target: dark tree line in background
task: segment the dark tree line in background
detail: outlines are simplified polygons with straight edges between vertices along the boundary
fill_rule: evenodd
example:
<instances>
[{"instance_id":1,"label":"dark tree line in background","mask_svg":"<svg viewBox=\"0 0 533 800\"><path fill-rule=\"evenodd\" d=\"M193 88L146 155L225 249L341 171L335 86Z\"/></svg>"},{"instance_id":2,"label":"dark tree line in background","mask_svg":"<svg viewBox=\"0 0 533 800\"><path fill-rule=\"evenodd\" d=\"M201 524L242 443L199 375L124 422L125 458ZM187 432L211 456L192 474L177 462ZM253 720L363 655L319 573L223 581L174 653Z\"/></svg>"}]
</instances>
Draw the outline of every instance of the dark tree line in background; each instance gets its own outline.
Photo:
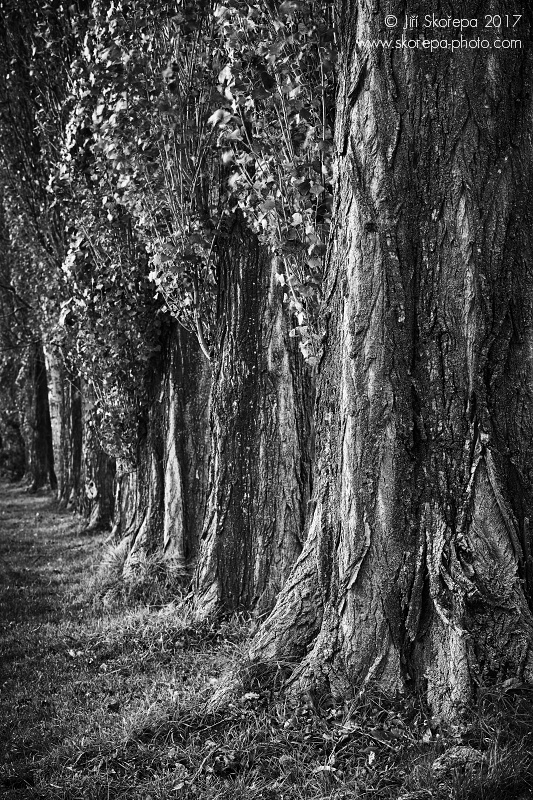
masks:
<instances>
[{"instance_id":1,"label":"dark tree line in background","mask_svg":"<svg viewBox=\"0 0 533 800\"><path fill-rule=\"evenodd\" d=\"M530 681L533 676L531 533L533 415L531 338L533 334L531 78L531 13L514 6L499 11L521 13L522 50L461 53L365 50L356 39L384 36L385 14L404 15L404 3L303 1L214 3L180 0L68 3L0 0L0 339L2 468L35 490L48 485L62 505L80 513L89 529L110 528L126 582L157 558L189 583L198 613L271 612L252 642L251 657L295 663L291 682L336 695L369 682L421 691L435 710L456 710L485 682ZM469 17L498 12L497 4L466 2Z\"/></svg>"}]
</instances>

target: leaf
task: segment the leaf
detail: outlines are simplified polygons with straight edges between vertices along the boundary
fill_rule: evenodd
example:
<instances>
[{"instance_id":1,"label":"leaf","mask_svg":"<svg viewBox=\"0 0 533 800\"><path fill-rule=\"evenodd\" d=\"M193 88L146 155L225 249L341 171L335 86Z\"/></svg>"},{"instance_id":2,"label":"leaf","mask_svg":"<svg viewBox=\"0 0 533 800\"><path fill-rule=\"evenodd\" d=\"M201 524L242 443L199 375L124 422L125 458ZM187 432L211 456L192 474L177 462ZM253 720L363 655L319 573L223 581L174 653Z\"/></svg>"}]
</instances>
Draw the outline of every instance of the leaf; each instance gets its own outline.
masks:
<instances>
[{"instance_id":1,"label":"leaf","mask_svg":"<svg viewBox=\"0 0 533 800\"><path fill-rule=\"evenodd\" d=\"M59 318L58 323L60 327L65 327L67 320L71 314L71 310L69 305L65 304L62 308Z\"/></svg>"},{"instance_id":2,"label":"leaf","mask_svg":"<svg viewBox=\"0 0 533 800\"><path fill-rule=\"evenodd\" d=\"M207 123L213 127L220 124L226 124L230 120L232 116L231 112L226 109L221 108L217 110L208 118Z\"/></svg>"},{"instance_id":3,"label":"leaf","mask_svg":"<svg viewBox=\"0 0 533 800\"><path fill-rule=\"evenodd\" d=\"M242 141L243 139L241 132L239 128L236 128L228 134L226 135L226 139L229 141Z\"/></svg>"},{"instance_id":4,"label":"leaf","mask_svg":"<svg viewBox=\"0 0 533 800\"><path fill-rule=\"evenodd\" d=\"M231 67L228 63L221 71L218 76L218 80L220 84L229 83L233 77ZM216 17L216 11L215 14Z\"/></svg>"},{"instance_id":5,"label":"leaf","mask_svg":"<svg viewBox=\"0 0 533 800\"><path fill-rule=\"evenodd\" d=\"M279 7L278 11L280 15L290 15L294 13L303 8L304 3L297 0L284 0Z\"/></svg>"},{"instance_id":6,"label":"leaf","mask_svg":"<svg viewBox=\"0 0 533 800\"><path fill-rule=\"evenodd\" d=\"M247 692L240 697L240 700L245 702L250 701L259 700L261 699L261 695L255 692Z\"/></svg>"}]
</instances>

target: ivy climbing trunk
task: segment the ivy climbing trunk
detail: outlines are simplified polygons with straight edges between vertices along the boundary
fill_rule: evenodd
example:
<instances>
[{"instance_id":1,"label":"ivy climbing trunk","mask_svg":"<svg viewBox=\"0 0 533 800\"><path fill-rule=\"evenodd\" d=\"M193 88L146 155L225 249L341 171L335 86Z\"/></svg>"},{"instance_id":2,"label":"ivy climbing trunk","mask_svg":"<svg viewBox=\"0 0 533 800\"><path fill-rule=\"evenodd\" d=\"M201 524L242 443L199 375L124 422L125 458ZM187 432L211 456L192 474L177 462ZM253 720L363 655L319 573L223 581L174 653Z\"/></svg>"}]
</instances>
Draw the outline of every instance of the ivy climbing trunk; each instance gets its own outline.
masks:
<instances>
[{"instance_id":1,"label":"ivy climbing trunk","mask_svg":"<svg viewBox=\"0 0 533 800\"><path fill-rule=\"evenodd\" d=\"M290 339L287 316L282 305L283 291L276 281L274 261L250 232L236 225L229 238L220 264L217 359L214 368L211 413L212 450L209 503L196 577L196 593L198 608L203 615L218 611L252 610L259 614L270 609L302 547L306 508L310 493L310 470L313 443L312 422L313 387L310 372L304 363L294 339Z\"/></svg>"},{"instance_id":2,"label":"ivy climbing trunk","mask_svg":"<svg viewBox=\"0 0 533 800\"><path fill-rule=\"evenodd\" d=\"M135 470L126 470L120 479L117 496L119 515L116 520L115 538L129 537L125 576L131 575L136 565L145 561L148 556L161 556L190 571L196 555L202 522L205 513L208 454L207 420L210 382L209 367L193 337L173 322L164 337L162 356L154 370L146 427L140 440L138 463Z\"/></svg>"},{"instance_id":3,"label":"ivy climbing trunk","mask_svg":"<svg viewBox=\"0 0 533 800\"><path fill-rule=\"evenodd\" d=\"M112 524L114 512L115 477L116 467L115 458L103 450L94 432L89 425L84 424L83 429L81 453L82 453L81 473L82 499L80 510L85 518L84 529L88 532L108 529ZM81 401L81 412L82 420L86 421L90 419L91 410L94 404L94 396L93 391L87 382L82 382L80 396L75 395L75 402Z\"/></svg>"},{"instance_id":4,"label":"ivy climbing trunk","mask_svg":"<svg viewBox=\"0 0 533 800\"><path fill-rule=\"evenodd\" d=\"M531 55L532 12L515 2L465 2L460 16L482 19L484 14L523 14L517 34L523 48L505 52L494 47L483 51L361 50L355 39L399 38L383 29L386 13L404 19L405 2L365 3L348 0L341 7L343 36L336 136L336 234L327 273L325 322L327 331L317 390L317 451L314 502L306 546L273 611L255 639L251 656L299 661L292 681L337 695L373 681L386 688L417 688L437 712L453 712L471 699L477 685L512 679L533 681L531 522L533 507L533 233L531 206L533 187L533 75ZM409 12L422 11L421 4L411 3Z\"/></svg>"}]
</instances>

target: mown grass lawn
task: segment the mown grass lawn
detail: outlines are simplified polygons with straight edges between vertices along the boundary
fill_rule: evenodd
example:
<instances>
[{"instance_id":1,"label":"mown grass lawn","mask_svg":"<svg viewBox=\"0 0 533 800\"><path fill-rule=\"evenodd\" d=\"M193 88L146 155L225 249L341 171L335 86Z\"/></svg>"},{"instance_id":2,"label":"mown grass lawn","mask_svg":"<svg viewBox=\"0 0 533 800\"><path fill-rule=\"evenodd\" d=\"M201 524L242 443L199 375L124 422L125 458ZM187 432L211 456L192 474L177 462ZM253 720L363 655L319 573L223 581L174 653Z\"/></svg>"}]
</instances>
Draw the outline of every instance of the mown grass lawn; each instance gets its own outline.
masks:
<instances>
[{"instance_id":1,"label":"mown grass lawn","mask_svg":"<svg viewBox=\"0 0 533 800\"><path fill-rule=\"evenodd\" d=\"M150 605L146 599L105 605L93 597L105 547L105 534L88 536L79 532L79 522L72 514L58 510L48 495L28 495L21 486L0 485L0 796L11 798L128 798L142 800L170 798L204 798L208 800L312 800L348 798L494 800L533 798L533 692L522 686L508 686L498 692L481 692L479 705L461 723L430 719L414 700L371 692L362 698L356 694L337 706L308 697L291 700L280 690L286 665L268 665L263 674L246 668L246 642L253 624L241 618L200 623L181 599ZM215 684L229 668L240 676L231 700L217 710L209 706Z\"/></svg>"}]
</instances>

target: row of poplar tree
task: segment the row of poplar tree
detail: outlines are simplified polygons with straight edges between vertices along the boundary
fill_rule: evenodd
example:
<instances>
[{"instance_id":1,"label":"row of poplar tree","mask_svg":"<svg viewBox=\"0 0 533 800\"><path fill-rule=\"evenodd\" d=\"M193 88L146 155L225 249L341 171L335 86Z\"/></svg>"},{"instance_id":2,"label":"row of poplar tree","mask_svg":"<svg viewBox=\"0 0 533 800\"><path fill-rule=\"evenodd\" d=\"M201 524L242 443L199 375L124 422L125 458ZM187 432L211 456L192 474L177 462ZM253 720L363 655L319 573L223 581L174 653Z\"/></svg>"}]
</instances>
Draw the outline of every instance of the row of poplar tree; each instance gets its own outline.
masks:
<instances>
[{"instance_id":1,"label":"row of poplar tree","mask_svg":"<svg viewBox=\"0 0 533 800\"><path fill-rule=\"evenodd\" d=\"M533 545L529 524L533 514L533 246L530 208L533 191L531 11L494 0L467 0L461 13L471 18L517 11L514 49L381 48L391 19L403 20L404 0L254 0L75 0L0 0L0 242L1 432L3 465L36 488L50 485L61 503L83 514L89 528L111 525L127 581L153 557L165 560L189 580L198 613L270 612L251 644L251 657L289 666L293 683L338 696L373 681L385 688L418 690L436 712L452 712L470 701L486 682L533 682Z\"/></svg>"},{"instance_id":2,"label":"row of poplar tree","mask_svg":"<svg viewBox=\"0 0 533 800\"><path fill-rule=\"evenodd\" d=\"M149 2L2 3L2 137L2 364L4 376L4 459L36 488L49 484L62 503L84 514L90 528L112 524L116 539L129 541L126 574L149 555L160 553L190 569L197 563L203 605L267 610L301 547L311 480L313 379L319 347L317 312L331 212L331 161L335 39L331 3Z\"/></svg>"}]
</instances>

